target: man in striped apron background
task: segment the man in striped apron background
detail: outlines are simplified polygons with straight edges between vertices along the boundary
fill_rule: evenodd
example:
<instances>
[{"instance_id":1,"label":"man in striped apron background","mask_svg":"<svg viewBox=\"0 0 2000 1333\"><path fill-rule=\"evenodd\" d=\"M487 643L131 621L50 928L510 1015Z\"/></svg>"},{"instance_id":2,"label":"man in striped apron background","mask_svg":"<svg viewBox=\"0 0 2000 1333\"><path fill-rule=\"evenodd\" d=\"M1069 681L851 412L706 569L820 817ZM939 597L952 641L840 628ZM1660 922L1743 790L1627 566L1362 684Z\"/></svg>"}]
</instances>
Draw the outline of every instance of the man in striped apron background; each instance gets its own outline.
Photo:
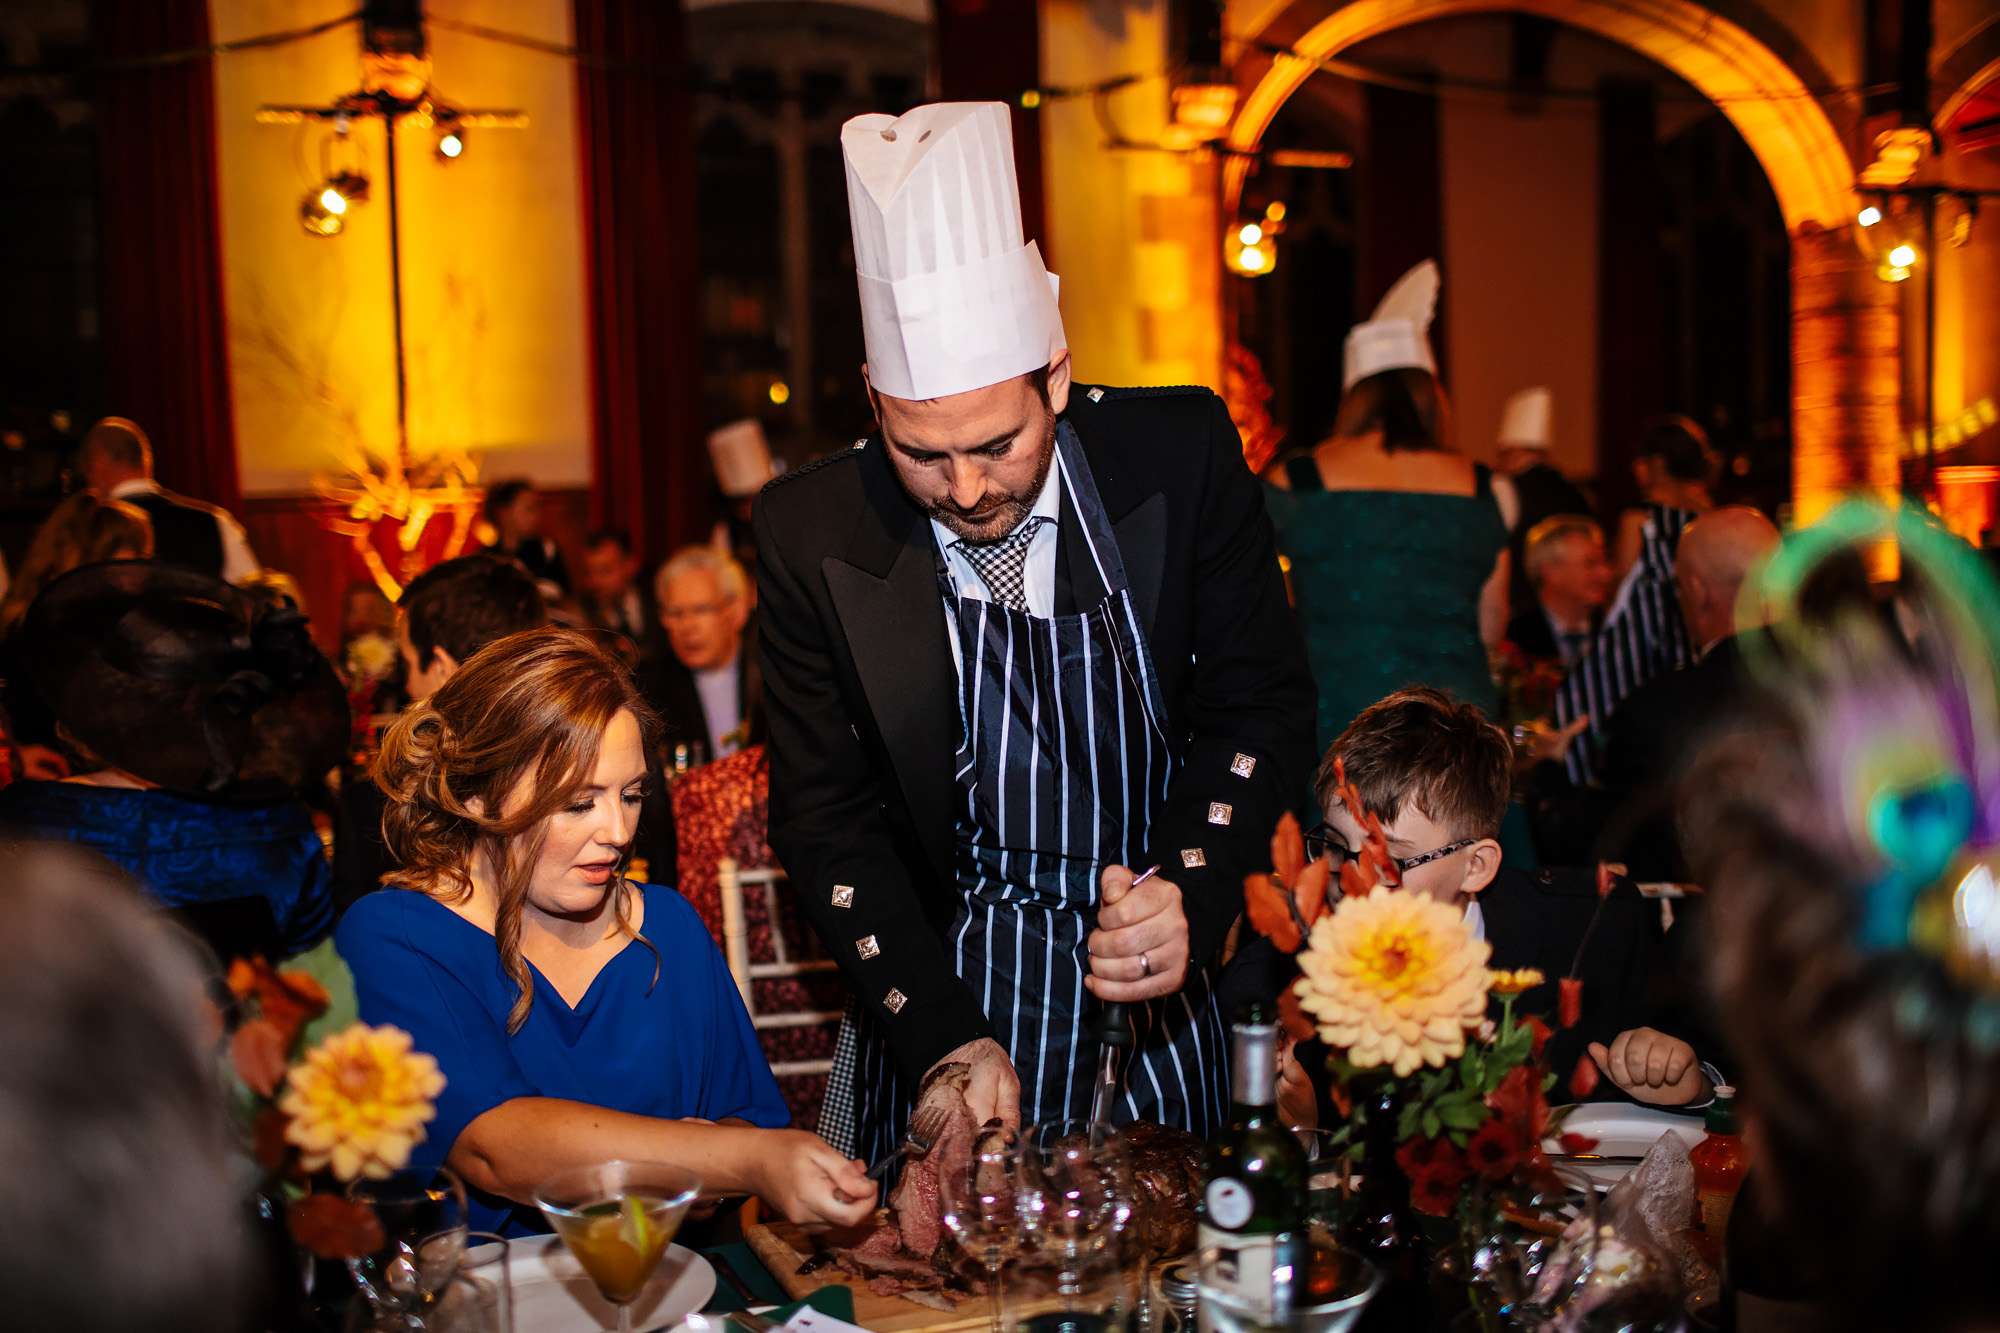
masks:
<instances>
[{"instance_id":1,"label":"man in striped apron background","mask_svg":"<svg viewBox=\"0 0 2000 1333\"><path fill-rule=\"evenodd\" d=\"M854 989L821 1132L871 1160L892 1148L929 1073L968 1065L964 1095L975 1117L1042 1122L1087 1114L1099 1049L1095 1021L1105 1001L1129 1003L1135 1042L1123 1060L1115 1120L1153 1120L1205 1134L1227 1112L1226 1044L1210 991L1219 950L1240 909L1242 875L1268 865L1270 832L1311 765L1313 690L1284 596L1269 524L1224 404L1207 389L1119 390L1073 384L1053 278L1022 231L1007 108L998 104L937 104L853 120L842 129L875 431L839 454L773 482L756 506L762 647L772 746L771 839L800 902Z\"/></svg>"}]
</instances>

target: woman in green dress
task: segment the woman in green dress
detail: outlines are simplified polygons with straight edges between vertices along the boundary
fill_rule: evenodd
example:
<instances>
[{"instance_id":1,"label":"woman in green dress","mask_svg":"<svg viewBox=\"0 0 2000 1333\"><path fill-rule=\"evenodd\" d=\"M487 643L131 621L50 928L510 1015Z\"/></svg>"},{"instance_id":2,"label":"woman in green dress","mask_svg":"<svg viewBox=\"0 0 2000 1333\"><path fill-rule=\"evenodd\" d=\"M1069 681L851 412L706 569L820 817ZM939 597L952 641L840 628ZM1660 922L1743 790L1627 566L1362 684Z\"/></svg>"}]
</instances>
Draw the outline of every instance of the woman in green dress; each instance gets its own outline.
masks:
<instances>
[{"instance_id":1,"label":"woman in green dress","mask_svg":"<svg viewBox=\"0 0 2000 1333\"><path fill-rule=\"evenodd\" d=\"M1386 367L1356 379L1343 398L1332 434L1310 451L1292 456L1267 474L1267 499L1318 689L1318 743L1323 750L1363 708L1394 691L1419 684L1439 687L1493 715L1499 706L1486 652L1505 632L1508 536L1516 501L1509 481L1445 448L1441 428L1446 409L1443 393L1427 363Z\"/></svg>"}]
</instances>

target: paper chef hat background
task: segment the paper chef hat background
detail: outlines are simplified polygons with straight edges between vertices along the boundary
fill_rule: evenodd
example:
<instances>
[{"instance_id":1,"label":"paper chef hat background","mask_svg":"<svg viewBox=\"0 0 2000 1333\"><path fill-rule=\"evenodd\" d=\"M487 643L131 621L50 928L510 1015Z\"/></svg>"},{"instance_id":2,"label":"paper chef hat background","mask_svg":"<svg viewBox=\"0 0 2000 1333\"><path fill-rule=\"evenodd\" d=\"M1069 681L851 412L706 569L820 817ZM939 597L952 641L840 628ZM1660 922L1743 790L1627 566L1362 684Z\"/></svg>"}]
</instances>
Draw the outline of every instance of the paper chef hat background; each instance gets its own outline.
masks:
<instances>
[{"instance_id":1,"label":"paper chef hat background","mask_svg":"<svg viewBox=\"0 0 2000 1333\"><path fill-rule=\"evenodd\" d=\"M1551 447L1552 393L1547 386L1535 386L1515 392L1504 404L1496 442L1499 446L1545 450Z\"/></svg>"},{"instance_id":2,"label":"paper chef hat background","mask_svg":"<svg viewBox=\"0 0 2000 1333\"><path fill-rule=\"evenodd\" d=\"M743 419L717 428L709 434L707 442L713 470L719 487L725 497L737 499L755 495L776 473L767 439L760 423L754 419Z\"/></svg>"},{"instance_id":3,"label":"paper chef hat background","mask_svg":"<svg viewBox=\"0 0 2000 1333\"><path fill-rule=\"evenodd\" d=\"M1347 335L1344 348L1343 391L1371 375L1402 368L1418 368L1435 374L1436 367L1427 334L1434 317L1440 288L1440 273L1434 260L1425 260L1408 271L1386 294L1368 321L1353 327Z\"/></svg>"},{"instance_id":4,"label":"paper chef hat background","mask_svg":"<svg viewBox=\"0 0 2000 1333\"><path fill-rule=\"evenodd\" d=\"M895 118L879 112L850 119L841 134L870 381L877 391L897 398L928 399L985 387L1045 366L1066 341L1057 304L1057 278L1047 272L1036 244L1024 240L1008 108L1004 103L932 103Z\"/></svg>"}]
</instances>

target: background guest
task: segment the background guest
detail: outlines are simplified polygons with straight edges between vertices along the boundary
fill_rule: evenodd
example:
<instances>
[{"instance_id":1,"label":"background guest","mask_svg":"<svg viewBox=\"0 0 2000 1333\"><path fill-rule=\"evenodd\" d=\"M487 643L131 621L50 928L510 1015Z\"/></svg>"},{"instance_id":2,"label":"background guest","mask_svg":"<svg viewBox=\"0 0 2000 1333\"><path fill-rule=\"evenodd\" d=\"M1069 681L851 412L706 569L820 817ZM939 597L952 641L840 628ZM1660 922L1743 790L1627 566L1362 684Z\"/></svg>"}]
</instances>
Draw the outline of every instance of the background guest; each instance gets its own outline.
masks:
<instances>
[{"instance_id":1,"label":"background guest","mask_svg":"<svg viewBox=\"0 0 2000 1333\"><path fill-rule=\"evenodd\" d=\"M1269 477L1268 501L1281 551L1290 559L1294 597L1318 691L1318 746L1323 750L1363 708L1398 689L1423 683L1445 689L1491 713L1498 709L1486 648L1501 641L1506 623L1507 533L1515 511L1511 485L1446 447L1446 396L1436 377L1427 334L1437 290L1436 268L1427 261L1396 285L1372 320L1349 333L1346 388L1331 436Z\"/></svg>"},{"instance_id":2,"label":"background guest","mask_svg":"<svg viewBox=\"0 0 2000 1333\"><path fill-rule=\"evenodd\" d=\"M154 527L154 556L162 562L180 565L233 582L257 571L260 566L239 521L221 508L168 491L153 480L153 457L149 439L136 423L121 417L106 417L90 428L78 450L77 467L84 483L102 498L127 501L148 513Z\"/></svg>"},{"instance_id":3,"label":"background guest","mask_svg":"<svg viewBox=\"0 0 2000 1333\"><path fill-rule=\"evenodd\" d=\"M52 710L30 683L29 658L38 648L17 633L30 605L49 582L79 566L110 560L149 558L153 552L153 530L145 511L122 501L103 500L88 490L64 499L38 529L27 555L0 602L0 689L10 724L9 736L18 746L25 775L55 779L68 773L68 762L59 749Z\"/></svg>"},{"instance_id":4,"label":"background guest","mask_svg":"<svg viewBox=\"0 0 2000 1333\"><path fill-rule=\"evenodd\" d=\"M664 721L663 753L671 757L684 748L694 764L729 755L744 746L743 726L758 689L754 650L747 641L752 605L751 587L745 569L731 556L706 546L684 548L664 563L655 579L660 620L670 648L647 678L646 695Z\"/></svg>"},{"instance_id":5,"label":"background guest","mask_svg":"<svg viewBox=\"0 0 2000 1333\"><path fill-rule=\"evenodd\" d=\"M402 661L406 693L413 703L426 699L480 649L501 637L548 623L543 599L535 581L517 561L481 552L441 562L408 583L393 615L396 649ZM353 773L343 783L336 809L333 852L334 908L337 917L362 896L379 888L383 877L396 867L381 837L385 797L366 773Z\"/></svg>"},{"instance_id":6,"label":"background guest","mask_svg":"<svg viewBox=\"0 0 2000 1333\"><path fill-rule=\"evenodd\" d=\"M1539 521L1526 537L1524 565L1533 600L1508 624L1507 639L1530 658L1558 660L1566 670L1589 651L1591 638L1610 593L1611 571L1606 556L1602 531L1595 521L1578 514L1564 514Z\"/></svg>"},{"instance_id":7,"label":"background guest","mask_svg":"<svg viewBox=\"0 0 2000 1333\"><path fill-rule=\"evenodd\" d=\"M780 1128L788 1118L724 960L686 901L671 889L628 881L623 872L649 776L645 733L653 719L618 659L582 632L550 628L510 636L480 651L430 698L411 707L385 737L376 779L392 797L386 827L400 886L366 896L342 920L337 947L353 971L362 1018L402 1026L438 1061L447 1082L417 1161L450 1164L474 1191L476 1226L545 1230L531 1203L535 1187L559 1169L609 1158L670 1162L696 1169L710 1193L756 1192L793 1219L858 1223L873 1211L876 1196L862 1170L813 1134Z\"/></svg>"},{"instance_id":8,"label":"background guest","mask_svg":"<svg viewBox=\"0 0 2000 1333\"><path fill-rule=\"evenodd\" d=\"M752 508L761 489L782 471L771 450L761 423L751 417L720 426L709 434L707 444L716 485L726 503L726 515L714 526L709 544L734 556L747 569L755 567L755 542L751 524Z\"/></svg>"},{"instance_id":9,"label":"background guest","mask_svg":"<svg viewBox=\"0 0 2000 1333\"><path fill-rule=\"evenodd\" d=\"M99 859L56 847L5 846L0 901L12 963L0 970L0 1280L7 1327L94 1333L201 1333L244 1327L252 1259L237 1184L241 1178L218 1079L215 1030L201 1007L203 976L187 943L146 910L127 880Z\"/></svg>"},{"instance_id":10,"label":"background guest","mask_svg":"<svg viewBox=\"0 0 2000 1333\"><path fill-rule=\"evenodd\" d=\"M1713 506L1711 491L1717 464L1704 430L1685 415L1654 418L1644 426L1632 465L1641 493L1641 503L1621 512L1614 556L1616 574L1622 580L1641 556L1648 526L1664 530L1679 527Z\"/></svg>"},{"instance_id":11,"label":"background guest","mask_svg":"<svg viewBox=\"0 0 2000 1333\"><path fill-rule=\"evenodd\" d=\"M1552 443L1553 392L1544 385L1516 391L1504 404L1497 436L1496 471L1511 480L1518 498L1518 513L1512 525L1509 550L1511 570L1510 608L1517 617L1532 603L1532 589L1526 577L1526 539L1537 525L1556 515L1588 515L1594 508L1582 491L1547 460Z\"/></svg>"},{"instance_id":12,"label":"background guest","mask_svg":"<svg viewBox=\"0 0 2000 1333\"><path fill-rule=\"evenodd\" d=\"M37 647L32 670L66 740L81 755L78 774L61 781L20 781L0 792L0 822L19 835L70 841L92 848L132 873L150 894L215 943L220 956L289 956L317 942L332 925L330 867L301 792L318 784L339 760L349 725L343 688L295 610L269 607L218 579L150 562L114 562L81 568L48 585L21 627Z\"/></svg>"},{"instance_id":13,"label":"background guest","mask_svg":"<svg viewBox=\"0 0 2000 1333\"><path fill-rule=\"evenodd\" d=\"M558 545L543 534L542 500L531 481L522 477L495 482L487 491L483 513L496 534L490 549L518 560L539 583L545 602L553 603L565 597L571 589L570 575Z\"/></svg>"},{"instance_id":14,"label":"background guest","mask_svg":"<svg viewBox=\"0 0 2000 1333\"><path fill-rule=\"evenodd\" d=\"M1566 793L1559 786L1534 803L1536 838L1544 858L1574 865L1605 858L1626 862L1641 879L1685 880L1687 873L1671 811L1671 793L1702 743L1724 726L1741 721L1749 686L1745 670L1744 637L1762 631L1766 609L1757 598L1739 601L1745 582L1781 542L1776 528L1754 509L1731 507L1696 518L1681 538L1675 572L1677 605L1698 652L1689 664L1653 677L1619 703L1605 722L1594 790Z\"/></svg>"},{"instance_id":15,"label":"background guest","mask_svg":"<svg viewBox=\"0 0 2000 1333\"><path fill-rule=\"evenodd\" d=\"M1621 582L1594 640L1590 654L1574 665L1556 695L1556 720L1566 733L1581 723L1584 740L1566 747L1565 762L1570 780L1581 785L1598 781L1595 767L1607 718L1624 698L1652 677L1682 666L1694 656L1676 594L1675 555L1683 530L1710 506L1706 487L1715 465L1700 427L1685 417L1659 417L1644 426L1634 470L1647 494L1646 504L1622 516L1616 564Z\"/></svg>"},{"instance_id":16,"label":"background guest","mask_svg":"<svg viewBox=\"0 0 2000 1333\"><path fill-rule=\"evenodd\" d=\"M1899 1327L1962 1331L1991 1328L2000 1312L2000 1272L1990 1260L2000 1237L2000 1063L1991 1032L1996 999L1992 755L2000 750L1991 626L1979 611L1997 592L1982 578L1952 589L1952 607L1932 589L1912 592L1923 631L1905 645L1865 609L1811 635L1787 634L1786 670L1764 715L1707 748L1683 788L1682 814L1711 909L1703 950L1737 1058L1753 1174L1729 1221L1727 1281L1759 1295L1758 1309L1787 1328ZM1772 1302L1809 1295L1812 1318ZM1734 1327L1748 1327L1749 1302L1737 1304Z\"/></svg>"},{"instance_id":17,"label":"background guest","mask_svg":"<svg viewBox=\"0 0 2000 1333\"><path fill-rule=\"evenodd\" d=\"M619 529L601 529L590 534L585 545L579 603L587 624L619 635L628 665L651 664L659 653L662 630L655 591L638 578L641 566L633 551L630 536Z\"/></svg>"}]
</instances>

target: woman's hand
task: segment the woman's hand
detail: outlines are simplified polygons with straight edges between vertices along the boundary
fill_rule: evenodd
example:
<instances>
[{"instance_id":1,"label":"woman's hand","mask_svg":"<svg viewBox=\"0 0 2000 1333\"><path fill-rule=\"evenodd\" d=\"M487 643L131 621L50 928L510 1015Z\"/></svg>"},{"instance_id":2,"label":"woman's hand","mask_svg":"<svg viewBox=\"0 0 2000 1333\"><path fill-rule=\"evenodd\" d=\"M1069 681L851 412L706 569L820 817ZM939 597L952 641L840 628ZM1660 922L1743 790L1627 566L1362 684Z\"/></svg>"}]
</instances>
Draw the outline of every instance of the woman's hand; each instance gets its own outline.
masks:
<instances>
[{"instance_id":1,"label":"woman's hand","mask_svg":"<svg viewBox=\"0 0 2000 1333\"><path fill-rule=\"evenodd\" d=\"M859 1225L872 1215L877 1205L877 1185L867 1178L865 1163L843 1157L816 1134L799 1130L773 1130L759 1135L759 1196L796 1224L823 1221L845 1226Z\"/></svg>"}]
</instances>

